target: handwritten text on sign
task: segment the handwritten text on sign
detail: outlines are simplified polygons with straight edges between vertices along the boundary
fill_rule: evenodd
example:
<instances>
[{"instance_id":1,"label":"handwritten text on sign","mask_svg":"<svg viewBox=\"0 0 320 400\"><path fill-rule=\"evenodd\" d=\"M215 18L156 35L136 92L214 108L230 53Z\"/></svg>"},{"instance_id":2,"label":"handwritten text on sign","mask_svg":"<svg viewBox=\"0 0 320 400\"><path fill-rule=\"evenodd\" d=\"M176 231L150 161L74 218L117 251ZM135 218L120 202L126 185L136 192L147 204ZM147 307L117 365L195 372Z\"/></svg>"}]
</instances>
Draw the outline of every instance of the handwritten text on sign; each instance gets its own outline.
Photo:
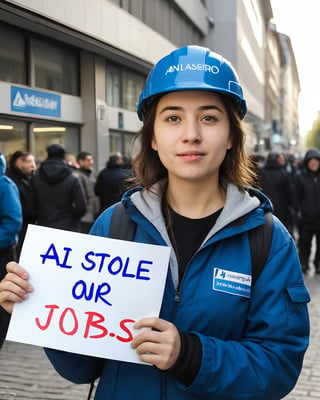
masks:
<instances>
[{"instance_id":1,"label":"handwritten text on sign","mask_svg":"<svg viewBox=\"0 0 320 400\"><path fill-rule=\"evenodd\" d=\"M15 305L10 324L7 339L72 352L138 363L139 359L129 345L135 333L133 326L135 322L144 317L159 315L165 282L170 251L169 247L142 244L87 235L33 225L29 225L19 263L30 272L30 283L34 286L34 291L28 300Z\"/></svg>"}]
</instances>

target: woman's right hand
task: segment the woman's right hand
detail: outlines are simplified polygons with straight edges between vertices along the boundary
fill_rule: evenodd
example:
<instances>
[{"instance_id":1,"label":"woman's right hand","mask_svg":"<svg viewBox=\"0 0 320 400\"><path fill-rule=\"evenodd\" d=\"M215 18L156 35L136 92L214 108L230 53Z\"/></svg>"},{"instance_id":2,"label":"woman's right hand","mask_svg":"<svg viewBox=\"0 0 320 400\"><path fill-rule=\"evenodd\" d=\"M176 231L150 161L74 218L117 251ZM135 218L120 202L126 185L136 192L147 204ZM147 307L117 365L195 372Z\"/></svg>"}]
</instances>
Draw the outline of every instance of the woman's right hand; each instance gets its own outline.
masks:
<instances>
[{"instance_id":1,"label":"woman's right hand","mask_svg":"<svg viewBox=\"0 0 320 400\"><path fill-rule=\"evenodd\" d=\"M6 265L7 273L3 279L0 283L0 304L7 312L11 314L13 309L14 303L23 301L29 297L29 293L33 292L33 288L29 282L28 283L29 276L28 272L20 265L15 262L10 262Z\"/></svg>"}]
</instances>

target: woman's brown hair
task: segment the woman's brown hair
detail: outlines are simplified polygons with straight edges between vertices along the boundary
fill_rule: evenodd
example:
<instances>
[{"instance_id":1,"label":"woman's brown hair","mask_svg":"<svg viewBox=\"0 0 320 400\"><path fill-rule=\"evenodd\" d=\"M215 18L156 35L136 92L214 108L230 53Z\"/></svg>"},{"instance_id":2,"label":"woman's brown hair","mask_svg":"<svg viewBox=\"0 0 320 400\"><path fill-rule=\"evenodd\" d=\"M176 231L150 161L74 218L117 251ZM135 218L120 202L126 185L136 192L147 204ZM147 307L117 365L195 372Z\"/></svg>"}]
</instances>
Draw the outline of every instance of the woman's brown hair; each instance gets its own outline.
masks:
<instances>
[{"instance_id":1,"label":"woman's brown hair","mask_svg":"<svg viewBox=\"0 0 320 400\"><path fill-rule=\"evenodd\" d=\"M225 95L219 95L227 111L230 124L230 133L233 146L227 152L224 160L220 168L220 184L225 188L228 183L234 183L241 191L247 186L254 186L255 174L252 164L245 152L245 131L242 121L239 117L238 105L232 99ZM156 151L152 149L151 144L154 132L154 124L157 105L161 96L159 96L148 104L143 116L143 126L137 133L135 137L135 142L138 141L140 149L135 158L133 166L134 170L134 177L129 180L130 186L140 185L148 189L159 180L168 176L167 170L163 165Z\"/></svg>"}]
</instances>

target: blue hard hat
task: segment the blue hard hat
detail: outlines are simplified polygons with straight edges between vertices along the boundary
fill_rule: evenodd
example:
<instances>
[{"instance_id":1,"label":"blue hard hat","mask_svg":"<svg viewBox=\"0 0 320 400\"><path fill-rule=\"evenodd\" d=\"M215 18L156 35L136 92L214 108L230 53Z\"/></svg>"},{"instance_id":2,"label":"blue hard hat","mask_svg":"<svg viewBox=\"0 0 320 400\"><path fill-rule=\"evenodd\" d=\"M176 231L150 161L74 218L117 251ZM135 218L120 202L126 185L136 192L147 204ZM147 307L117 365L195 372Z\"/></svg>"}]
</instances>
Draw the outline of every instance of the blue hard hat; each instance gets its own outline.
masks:
<instances>
[{"instance_id":1,"label":"blue hard hat","mask_svg":"<svg viewBox=\"0 0 320 400\"><path fill-rule=\"evenodd\" d=\"M157 62L151 70L146 80L144 88L139 97L137 112L139 119L142 120L144 106L156 95L174 91L187 90L207 90L221 93L229 96L239 103L240 106L239 115L242 120L247 112L246 102L237 74L232 65L224 58L220 55L211 51L210 49L194 45L190 45L177 49Z\"/></svg>"}]
</instances>

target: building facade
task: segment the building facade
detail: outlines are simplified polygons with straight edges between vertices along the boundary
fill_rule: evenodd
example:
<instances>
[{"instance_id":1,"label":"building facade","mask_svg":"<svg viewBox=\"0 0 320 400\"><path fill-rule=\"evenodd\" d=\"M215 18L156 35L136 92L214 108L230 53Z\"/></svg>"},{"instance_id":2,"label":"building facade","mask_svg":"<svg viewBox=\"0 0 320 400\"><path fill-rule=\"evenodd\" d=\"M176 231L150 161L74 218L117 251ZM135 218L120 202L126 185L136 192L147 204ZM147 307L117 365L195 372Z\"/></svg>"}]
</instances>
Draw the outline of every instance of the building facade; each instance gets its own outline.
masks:
<instances>
[{"instance_id":1,"label":"building facade","mask_svg":"<svg viewBox=\"0 0 320 400\"><path fill-rule=\"evenodd\" d=\"M61 143L67 151L75 154L82 150L91 151L95 156L97 170L102 168L111 152L131 153L133 136L140 126L135 110L137 100L147 74L152 65L161 57L177 47L189 44L205 45L222 54L233 63L239 74L248 103L248 114L245 120L250 132L248 144L252 148L256 143L266 122L266 97L267 73L265 48L268 22L273 17L269 1L249 0L206 1L196 0L146 0L59 0L53 1L25 0L13 1L9 0L0 2L0 151L8 156L16 150L28 150L34 153L38 162L45 158L45 148L52 143Z\"/></svg>"}]
</instances>

